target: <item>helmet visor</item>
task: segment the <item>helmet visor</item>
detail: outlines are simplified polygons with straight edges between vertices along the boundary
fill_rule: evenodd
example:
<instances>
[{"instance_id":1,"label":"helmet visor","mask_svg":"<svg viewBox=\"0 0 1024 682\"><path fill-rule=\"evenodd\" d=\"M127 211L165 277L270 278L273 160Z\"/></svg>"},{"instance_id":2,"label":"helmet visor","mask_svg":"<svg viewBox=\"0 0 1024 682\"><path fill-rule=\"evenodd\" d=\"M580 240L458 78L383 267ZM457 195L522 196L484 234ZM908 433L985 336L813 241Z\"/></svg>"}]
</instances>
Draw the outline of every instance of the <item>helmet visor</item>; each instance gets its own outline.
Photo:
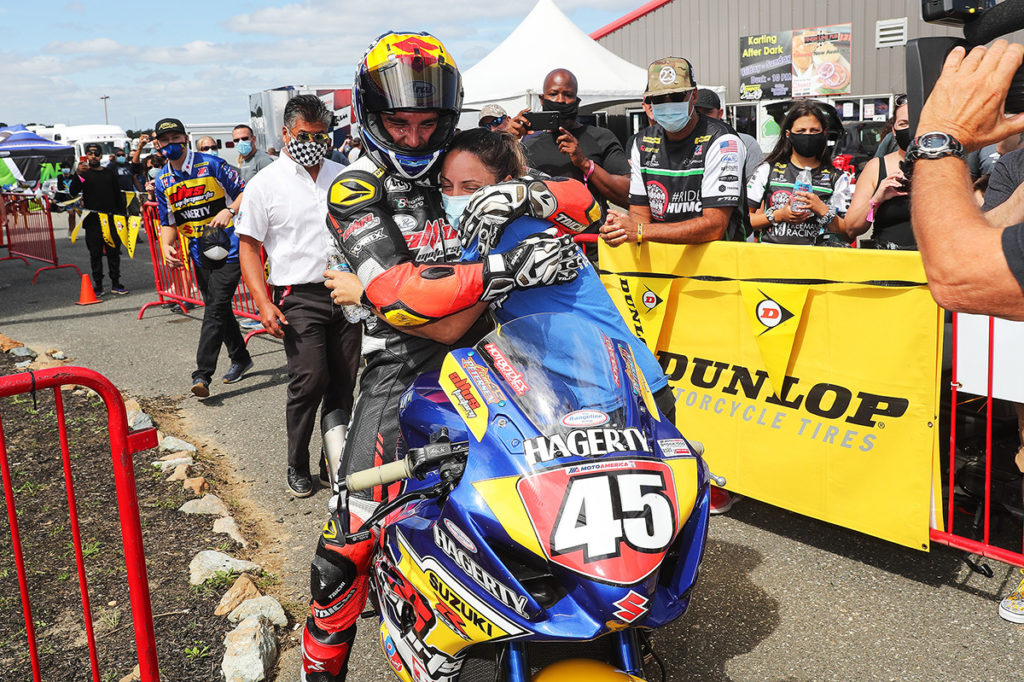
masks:
<instances>
[{"instance_id":1,"label":"helmet visor","mask_svg":"<svg viewBox=\"0 0 1024 682\"><path fill-rule=\"evenodd\" d=\"M413 55L389 55L388 62L375 69L365 69L360 74L360 86L363 106L367 112L377 112L401 109L431 109L453 111L458 111L461 88L460 75L453 65L440 63L431 55L417 54Z\"/></svg>"}]
</instances>

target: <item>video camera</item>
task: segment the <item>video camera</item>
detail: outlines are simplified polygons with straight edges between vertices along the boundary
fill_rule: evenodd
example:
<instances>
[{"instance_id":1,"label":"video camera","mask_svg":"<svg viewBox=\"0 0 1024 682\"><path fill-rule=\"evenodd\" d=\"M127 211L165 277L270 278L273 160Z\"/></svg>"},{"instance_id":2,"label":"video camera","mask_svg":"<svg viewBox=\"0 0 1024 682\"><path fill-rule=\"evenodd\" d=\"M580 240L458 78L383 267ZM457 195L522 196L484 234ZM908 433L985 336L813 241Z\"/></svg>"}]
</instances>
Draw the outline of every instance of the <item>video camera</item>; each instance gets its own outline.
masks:
<instances>
[{"instance_id":1,"label":"video camera","mask_svg":"<svg viewBox=\"0 0 1024 682\"><path fill-rule=\"evenodd\" d=\"M997 4L997 0L921 0L921 15L924 22L963 27L964 38L942 37L929 37L908 41L906 48L906 70L910 125L915 131L921 109L939 76L948 53L956 46L963 46L969 51L972 47L986 44L999 37L1024 29L1024 0L1005 0ZM1007 113L1018 113L1024 111L1024 67L1014 75L1006 101L1005 109Z\"/></svg>"}]
</instances>

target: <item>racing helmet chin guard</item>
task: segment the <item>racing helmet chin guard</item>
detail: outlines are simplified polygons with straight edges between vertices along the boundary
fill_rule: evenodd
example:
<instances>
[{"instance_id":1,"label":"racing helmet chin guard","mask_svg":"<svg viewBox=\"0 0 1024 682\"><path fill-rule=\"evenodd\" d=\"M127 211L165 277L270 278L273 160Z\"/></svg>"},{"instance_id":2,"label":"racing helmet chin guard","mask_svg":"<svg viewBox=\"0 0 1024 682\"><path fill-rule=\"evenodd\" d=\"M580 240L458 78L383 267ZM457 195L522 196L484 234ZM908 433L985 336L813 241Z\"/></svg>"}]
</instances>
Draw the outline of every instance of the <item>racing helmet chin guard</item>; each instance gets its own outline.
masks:
<instances>
[{"instance_id":1,"label":"racing helmet chin guard","mask_svg":"<svg viewBox=\"0 0 1024 682\"><path fill-rule=\"evenodd\" d=\"M429 33L405 33L389 32L379 37L369 48L358 66L353 88L352 109L354 122L358 123L365 152L380 166L410 180L420 179L430 171L455 133L463 97L461 76L455 63L442 43ZM423 148L412 150L395 143L382 124L381 112L406 111L436 111L439 115L437 128Z\"/></svg>"}]
</instances>

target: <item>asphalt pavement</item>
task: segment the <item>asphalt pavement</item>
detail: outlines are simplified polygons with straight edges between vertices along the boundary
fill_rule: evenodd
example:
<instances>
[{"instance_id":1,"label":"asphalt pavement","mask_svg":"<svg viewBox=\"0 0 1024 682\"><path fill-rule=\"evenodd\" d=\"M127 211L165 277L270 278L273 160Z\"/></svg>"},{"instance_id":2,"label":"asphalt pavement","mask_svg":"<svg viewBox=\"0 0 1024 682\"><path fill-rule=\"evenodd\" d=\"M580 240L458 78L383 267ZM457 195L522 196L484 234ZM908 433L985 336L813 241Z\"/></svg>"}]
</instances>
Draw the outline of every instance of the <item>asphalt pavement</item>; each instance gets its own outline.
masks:
<instances>
[{"instance_id":1,"label":"asphalt pavement","mask_svg":"<svg viewBox=\"0 0 1024 682\"><path fill-rule=\"evenodd\" d=\"M669 680L1007 680L1024 678L1024 626L1005 622L997 616L997 602L1014 587L1021 574L1007 565L988 560L996 575L989 579L971 571L956 552L937 545L925 554L750 500L743 500L726 515L713 518L704 563L689 612L679 621L655 634L655 647L667 663ZM106 295L102 304L78 307L79 279L72 269L43 271L32 286L33 270L18 261L0 261L0 332L39 349L61 348L75 364L100 371L124 392L137 397L174 399L179 403L190 440L212 446L223 455L234 479L230 490L219 492L261 520L267 538L254 558L279 576L278 597L295 605L307 600L308 567L328 498L324 490L304 500L290 497L284 483L285 451L284 409L286 374L283 345L264 334L249 342L256 366L239 384L225 385L218 380L229 362L223 353L209 399L198 401L189 392L202 309L185 316L157 306L136 319L140 306L155 299L148 249L142 241L133 259L121 256L127 296ZM392 680L369 621L363 621L350 667L351 680ZM64 217L56 217L59 258L89 272L84 238L72 245L67 241ZM284 653L278 680L298 680L297 648ZM315 434L312 452L320 448Z\"/></svg>"}]
</instances>

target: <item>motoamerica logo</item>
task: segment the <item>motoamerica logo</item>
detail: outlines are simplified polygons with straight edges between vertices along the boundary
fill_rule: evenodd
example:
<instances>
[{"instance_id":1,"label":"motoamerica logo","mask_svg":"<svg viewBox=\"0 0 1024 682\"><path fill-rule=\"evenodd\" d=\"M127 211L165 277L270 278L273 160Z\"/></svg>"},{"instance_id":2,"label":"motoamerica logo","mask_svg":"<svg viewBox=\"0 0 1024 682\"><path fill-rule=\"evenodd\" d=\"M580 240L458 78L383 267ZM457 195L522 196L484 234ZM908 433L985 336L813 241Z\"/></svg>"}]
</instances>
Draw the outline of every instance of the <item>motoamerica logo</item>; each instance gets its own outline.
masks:
<instances>
[{"instance_id":1,"label":"motoamerica logo","mask_svg":"<svg viewBox=\"0 0 1024 682\"><path fill-rule=\"evenodd\" d=\"M872 450L876 436L853 428L841 428L834 423L840 421L863 429L885 429L884 419L894 420L903 417L909 407L909 399L849 388L838 384L821 382L809 386L798 377L786 375L781 389L777 394L772 391L767 372L760 370L753 372L744 366L663 351L659 351L659 361L670 382L677 384L686 382L690 387L677 389L677 400L688 407L744 420L768 428L783 429L794 415L798 422L796 435L847 448L858 446L861 451ZM796 414L745 401L745 399L793 410Z\"/></svg>"}]
</instances>

